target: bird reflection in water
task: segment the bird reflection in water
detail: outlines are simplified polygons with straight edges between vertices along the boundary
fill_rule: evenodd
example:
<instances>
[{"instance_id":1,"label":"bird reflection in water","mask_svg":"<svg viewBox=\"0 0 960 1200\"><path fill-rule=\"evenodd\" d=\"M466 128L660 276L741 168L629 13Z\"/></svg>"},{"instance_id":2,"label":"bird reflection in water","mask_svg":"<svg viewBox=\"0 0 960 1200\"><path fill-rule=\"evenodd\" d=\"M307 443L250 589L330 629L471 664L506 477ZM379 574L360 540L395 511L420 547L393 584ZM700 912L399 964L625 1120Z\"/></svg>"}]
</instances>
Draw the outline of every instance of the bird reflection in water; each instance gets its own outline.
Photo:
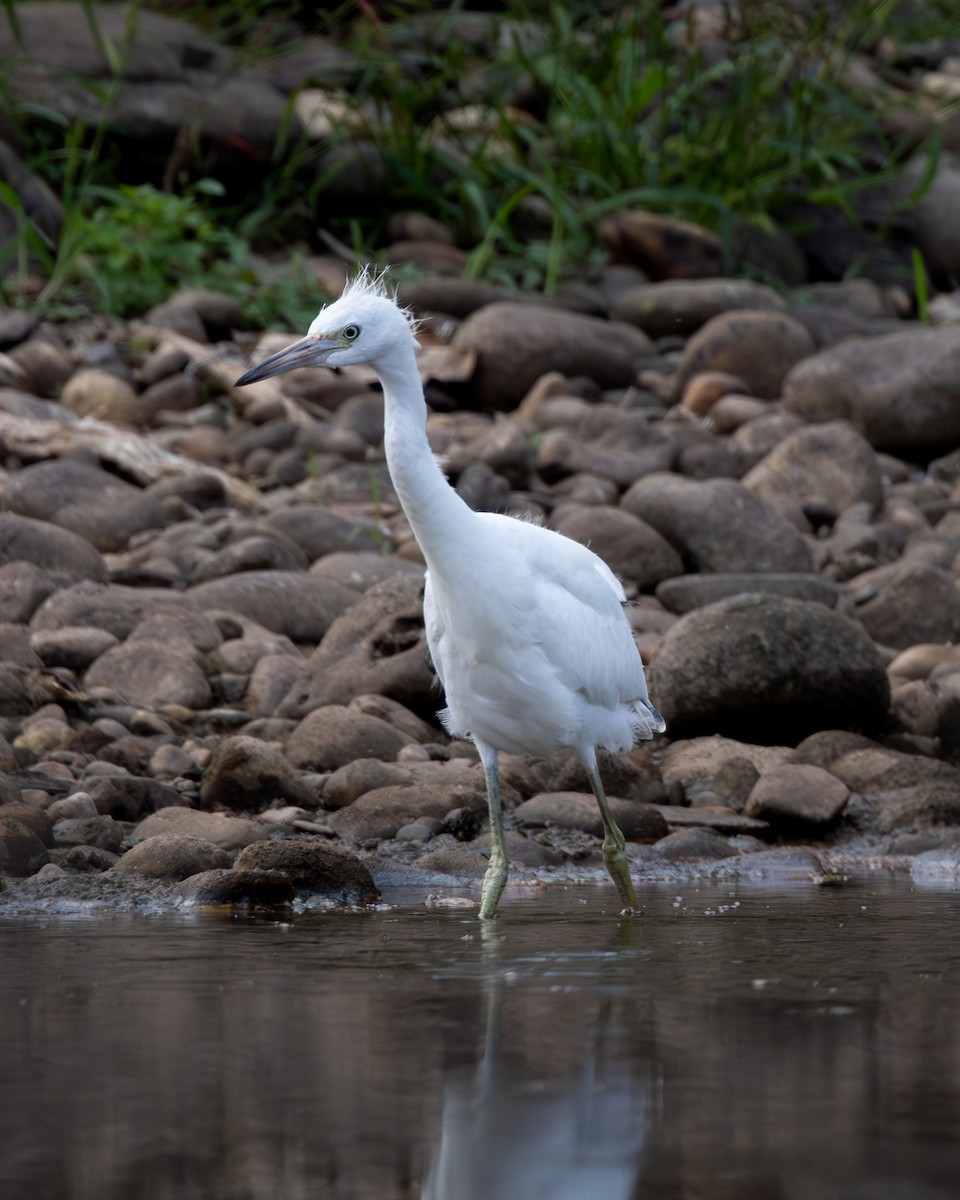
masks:
<instances>
[{"instance_id":1,"label":"bird reflection in water","mask_svg":"<svg viewBox=\"0 0 960 1200\"><path fill-rule=\"evenodd\" d=\"M486 988L486 1017L483 1050L478 1067L450 1072L444 1083L440 1133L420 1195L420 1200L625 1200L637 1194L649 1137L660 1111L660 1085L653 1066L641 1067L633 1055L624 1055L613 1042L626 1023L616 1011L626 1001L605 997L580 1064L566 1077L545 1082L507 1063L501 1037L510 1027L503 1014L504 998L510 987L509 971L492 962ZM486 927L482 933L491 960L498 951L498 934Z\"/></svg>"}]
</instances>

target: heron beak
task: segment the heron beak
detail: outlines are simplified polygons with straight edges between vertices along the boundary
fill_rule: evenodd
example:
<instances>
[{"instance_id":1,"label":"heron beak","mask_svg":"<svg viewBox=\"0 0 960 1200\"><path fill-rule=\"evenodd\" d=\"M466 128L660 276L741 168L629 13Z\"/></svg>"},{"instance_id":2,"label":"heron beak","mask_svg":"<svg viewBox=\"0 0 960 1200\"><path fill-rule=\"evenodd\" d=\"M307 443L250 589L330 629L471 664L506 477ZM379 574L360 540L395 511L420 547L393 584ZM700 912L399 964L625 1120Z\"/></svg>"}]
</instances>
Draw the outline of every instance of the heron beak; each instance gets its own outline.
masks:
<instances>
[{"instance_id":1,"label":"heron beak","mask_svg":"<svg viewBox=\"0 0 960 1200\"><path fill-rule=\"evenodd\" d=\"M319 367L324 365L327 357L337 347L337 343L330 339L314 335L307 336L265 359L248 370L236 380L235 386L242 386L267 379L288 371L302 367Z\"/></svg>"}]
</instances>

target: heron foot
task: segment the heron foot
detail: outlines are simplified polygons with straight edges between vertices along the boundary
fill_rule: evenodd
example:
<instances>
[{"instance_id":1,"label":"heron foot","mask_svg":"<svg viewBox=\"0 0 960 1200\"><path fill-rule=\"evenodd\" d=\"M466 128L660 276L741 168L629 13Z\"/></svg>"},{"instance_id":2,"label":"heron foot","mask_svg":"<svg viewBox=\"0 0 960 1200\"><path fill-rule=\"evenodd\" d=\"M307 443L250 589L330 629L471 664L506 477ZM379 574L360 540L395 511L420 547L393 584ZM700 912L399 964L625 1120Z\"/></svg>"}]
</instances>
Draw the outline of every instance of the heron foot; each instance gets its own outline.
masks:
<instances>
[{"instance_id":1,"label":"heron foot","mask_svg":"<svg viewBox=\"0 0 960 1200\"><path fill-rule=\"evenodd\" d=\"M505 855L493 851L491 855L481 888L481 899L479 916L481 920L490 920L495 917L498 904L506 884L508 876L508 865Z\"/></svg>"},{"instance_id":2,"label":"heron foot","mask_svg":"<svg viewBox=\"0 0 960 1200\"><path fill-rule=\"evenodd\" d=\"M618 828L615 835L612 830L604 840L602 849L605 866L616 888L620 899L624 906L624 914L636 912L638 907L632 882L630 876L628 860L625 851L625 840Z\"/></svg>"}]
</instances>

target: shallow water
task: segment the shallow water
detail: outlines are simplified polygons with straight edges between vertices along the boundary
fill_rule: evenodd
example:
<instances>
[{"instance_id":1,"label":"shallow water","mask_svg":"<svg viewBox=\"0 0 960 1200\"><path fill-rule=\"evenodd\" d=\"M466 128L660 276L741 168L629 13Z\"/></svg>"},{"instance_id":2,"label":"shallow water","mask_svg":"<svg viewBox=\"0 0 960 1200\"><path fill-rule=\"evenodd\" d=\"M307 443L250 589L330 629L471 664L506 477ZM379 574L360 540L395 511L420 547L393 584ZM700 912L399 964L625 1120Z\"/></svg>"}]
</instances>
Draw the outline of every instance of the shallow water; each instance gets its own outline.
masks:
<instances>
[{"instance_id":1,"label":"shallow water","mask_svg":"<svg viewBox=\"0 0 960 1200\"><path fill-rule=\"evenodd\" d=\"M960 1195L960 893L870 882L841 887L656 887L645 891L643 919L618 919L604 887L570 888L505 900L496 925L482 928L470 913L408 905L376 913L304 915L287 922L212 917L33 917L0 920L0 1194L7 1200L167 1200L625 1200L651 1197L684 1200L921 1200Z\"/></svg>"}]
</instances>

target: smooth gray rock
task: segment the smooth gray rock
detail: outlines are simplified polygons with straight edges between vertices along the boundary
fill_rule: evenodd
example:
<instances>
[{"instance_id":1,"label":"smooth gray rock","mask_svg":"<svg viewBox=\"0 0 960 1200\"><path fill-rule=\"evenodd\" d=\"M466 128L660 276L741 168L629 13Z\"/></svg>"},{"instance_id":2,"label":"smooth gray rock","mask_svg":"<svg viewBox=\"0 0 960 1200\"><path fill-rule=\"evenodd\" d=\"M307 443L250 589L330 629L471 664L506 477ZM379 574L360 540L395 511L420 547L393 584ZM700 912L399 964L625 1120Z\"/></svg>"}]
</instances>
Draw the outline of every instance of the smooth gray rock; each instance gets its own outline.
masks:
<instances>
[{"instance_id":1,"label":"smooth gray rock","mask_svg":"<svg viewBox=\"0 0 960 1200\"><path fill-rule=\"evenodd\" d=\"M855 579L850 586L854 606L851 612L874 640L885 646L902 649L922 643L950 643L960 640L960 587L951 573L939 567L905 561L896 567L875 593L872 588L865 598L860 595L861 586Z\"/></svg>"},{"instance_id":2,"label":"smooth gray rock","mask_svg":"<svg viewBox=\"0 0 960 1200\"><path fill-rule=\"evenodd\" d=\"M721 371L738 377L744 381L750 394L761 399L776 399L780 394L785 376L796 365L814 352L817 346L804 326L784 312L766 311L731 311L711 318L688 341L675 374L671 378L675 398L679 399L686 385L693 376L703 371Z\"/></svg>"},{"instance_id":3,"label":"smooth gray rock","mask_svg":"<svg viewBox=\"0 0 960 1200\"><path fill-rule=\"evenodd\" d=\"M656 598L671 612L683 614L738 594L749 592L774 594L800 600L817 602L834 609L842 593L838 584L810 573L742 573L728 573L684 575L667 579L660 583L655 590Z\"/></svg>"},{"instance_id":4,"label":"smooth gray rock","mask_svg":"<svg viewBox=\"0 0 960 1200\"><path fill-rule=\"evenodd\" d=\"M849 788L833 774L822 768L810 764L797 763L782 765L764 773L755 784L748 797L744 811L747 816L765 819L779 828L798 826L808 833L818 828L827 828L839 818L850 795Z\"/></svg>"},{"instance_id":5,"label":"smooth gray rock","mask_svg":"<svg viewBox=\"0 0 960 1200\"><path fill-rule=\"evenodd\" d=\"M236 811L261 811L277 800L311 809L317 808L318 795L303 782L277 747L257 738L241 735L222 739L206 767L201 785L201 799L205 805L227 808Z\"/></svg>"},{"instance_id":6,"label":"smooth gray rock","mask_svg":"<svg viewBox=\"0 0 960 1200\"><path fill-rule=\"evenodd\" d=\"M506 302L487 305L465 319L451 341L454 347L473 351L478 359L469 387L474 403L480 408L506 411L516 407L535 381L548 372L557 371L568 376L588 376L604 387L625 386L633 380L637 362L654 350L648 337L632 326L550 308Z\"/></svg>"},{"instance_id":7,"label":"smooth gray rock","mask_svg":"<svg viewBox=\"0 0 960 1200\"><path fill-rule=\"evenodd\" d=\"M393 762L399 750L414 740L383 720L340 705L330 705L313 710L298 724L287 741L286 756L295 767L312 770L334 770L358 758L376 758Z\"/></svg>"},{"instance_id":8,"label":"smooth gray rock","mask_svg":"<svg viewBox=\"0 0 960 1200\"><path fill-rule=\"evenodd\" d=\"M613 319L630 323L654 338L673 335L689 336L712 318L726 311L747 309L782 310L786 303L772 287L746 280L717 278L696 280L672 280L636 286L625 291L616 300L611 309Z\"/></svg>"},{"instance_id":9,"label":"smooth gray rock","mask_svg":"<svg viewBox=\"0 0 960 1200\"><path fill-rule=\"evenodd\" d=\"M806 427L788 435L743 477L742 483L765 501L775 506L779 504L801 504L810 497L827 502L839 512L858 502L865 502L873 512L881 506L884 497L882 473L876 453L867 441L848 422L839 420Z\"/></svg>"},{"instance_id":10,"label":"smooth gray rock","mask_svg":"<svg viewBox=\"0 0 960 1200\"><path fill-rule=\"evenodd\" d=\"M90 796L99 813L112 816L118 820L134 821L149 813L166 806L181 806L183 801L182 794L172 787L145 777L127 774L94 776L86 778L78 788Z\"/></svg>"},{"instance_id":11,"label":"smooth gray rock","mask_svg":"<svg viewBox=\"0 0 960 1200\"><path fill-rule=\"evenodd\" d=\"M135 844L161 833L189 834L229 851L238 849L269 836L269 828L257 821L219 812L206 812L178 806L169 806L151 814L138 823L130 836L130 843Z\"/></svg>"},{"instance_id":12,"label":"smooth gray rock","mask_svg":"<svg viewBox=\"0 0 960 1200\"><path fill-rule=\"evenodd\" d=\"M26 877L34 874L50 860L49 854L43 843L36 834L19 820L11 819L0 819L0 876L5 874L16 877Z\"/></svg>"},{"instance_id":13,"label":"smooth gray rock","mask_svg":"<svg viewBox=\"0 0 960 1200\"><path fill-rule=\"evenodd\" d=\"M312 563L331 553L347 551L376 551L382 553L385 545L385 536L372 522L349 518L314 505L293 505L276 509L265 518L265 523L273 527L295 543L303 553L308 563Z\"/></svg>"},{"instance_id":14,"label":"smooth gray rock","mask_svg":"<svg viewBox=\"0 0 960 1200\"><path fill-rule=\"evenodd\" d=\"M155 588L136 588L111 584L107 585L85 581L62 589L49 597L34 614L30 624L34 631L49 631L90 626L107 632L119 639L125 639L146 619L156 614L187 615L198 616L196 606L190 604L181 593Z\"/></svg>"},{"instance_id":15,"label":"smooth gray rock","mask_svg":"<svg viewBox=\"0 0 960 1200\"><path fill-rule=\"evenodd\" d=\"M182 880L204 871L230 867L230 859L226 851L198 837L183 834L164 833L153 836L134 846L123 855L112 869L118 874L133 873L161 880Z\"/></svg>"},{"instance_id":16,"label":"smooth gray rock","mask_svg":"<svg viewBox=\"0 0 960 1200\"><path fill-rule=\"evenodd\" d=\"M185 595L194 607L207 610L223 609L250 618L265 628L285 635L296 643L317 643L324 637L333 622L356 602L356 593L333 582L303 572L279 571L249 571L199 584L189 588Z\"/></svg>"},{"instance_id":17,"label":"smooth gray rock","mask_svg":"<svg viewBox=\"0 0 960 1200\"><path fill-rule=\"evenodd\" d=\"M577 829L602 837L604 832L596 799L592 794L569 792L551 792L534 796L517 806L513 814L513 821L520 826L544 827L553 826L571 829ZM628 841L653 842L667 834L668 826L657 806L610 796L608 800L614 819Z\"/></svg>"},{"instance_id":18,"label":"smooth gray rock","mask_svg":"<svg viewBox=\"0 0 960 1200\"><path fill-rule=\"evenodd\" d=\"M810 550L795 527L741 483L728 479L694 480L674 474L658 473L639 479L623 496L622 507L656 529L679 553L688 572L810 572L813 566Z\"/></svg>"},{"instance_id":19,"label":"smooth gray rock","mask_svg":"<svg viewBox=\"0 0 960 1200\"><path fill-rule=\"evenodd\" d=\"M890 691L883 660L869 637L855 622L819 604L748 592L707 606L683 616L664 636L647 672L652 698L662 712L673 737L718 733L754 741L797 741L814 730L827 728L878 729L886 722Z\"/></svg>"},{"instance_id":20,"label":"smooth gray rock","mask_svg":"<svg viewBox=\"0 0 960 1200\"><path fill-rule=\"evenodd\" d=\"M37 463L25 467L14 476L7 494L9 508L22 516L50 522L78 535L99 551L116 551L122 549L135 534L162 527L167 521L163 504L151 495L94 465L65 458Z\"/></svg>"},{"instance_id":21,"label":"smooth gray rock","mask_svg":"<svg viewBox=\"0 0 960 1200\"><path fill-rule=\"evenodd\" d=\"M297 894L291 878L279 871L247 869L212 869L186 878L180 885L184 906L191 907L259 909L270 910L288 908Z\"/></svg>"},{"instance_id":22,"label":"smooth gray rock","mask_svg":"<svg viewBox=\"0 0 960 1200\"><path fill-rule=\"evenodd\" d=\"M343 903L375 903L379 898L379 892L367 868L355 855L344 849L316 839L303 837L272 841L259 842L242 850L235 863L237 870L266 870L278 872L288 878L299 895L319 895Z\"/></svg>"},{"instance_id":23,"label":"smooth gray rock","mask_svg":"<svg viewBox=\"0 0 960 1200\"><path fill-rule=\"evenodd\" d=\"M168 704L176 704L192 709L208 708L212 701L211 687L193 649L182 644L136 639L116 646L100 655L84 675L84 683L87 688L108 687L132 704L156 707Z\"/></svg>"},{"instance_id":24,"label":"smooth gray rock","mask_svg":"<svg viewBox=\"0 0 960 1200\"><path fill-rule=\"evenodd\" d=\"M28 562L39 568L59 586L72 584L84 579L106 584L108 576L106 565L100 552L84 537L47 520L38 520L10 512L0 513L0 564Z\"/></svg>"},{"instance_id":25,"label":"smooth gray rock","mask_svg":"<svg viewBox=\"0 0 960 1200\"><path fill-rule=\"evenodd\" d=\"M960 327L954 325L931 329L915 326L884 336L846 341L806 358L792 369L783 385L783 407L810 422L824 422L842 418L853 424L873 447L901 455L935 455L955 448L960 438Z\"/></svg>"},{"instance_id":26,"label":"smooth gray rock","mask_svg":"<svg viewBox=\"0 0 960 1200\"><path fill-rule=\"evenodd\" d=\"M31 646L47 667L66 667L78 673L83 671L102 654L118 645L118 639L107 631L88 626L78 626L52 630L39 631L32 634L30 641Z\"/></svg>"}]
</instances>

